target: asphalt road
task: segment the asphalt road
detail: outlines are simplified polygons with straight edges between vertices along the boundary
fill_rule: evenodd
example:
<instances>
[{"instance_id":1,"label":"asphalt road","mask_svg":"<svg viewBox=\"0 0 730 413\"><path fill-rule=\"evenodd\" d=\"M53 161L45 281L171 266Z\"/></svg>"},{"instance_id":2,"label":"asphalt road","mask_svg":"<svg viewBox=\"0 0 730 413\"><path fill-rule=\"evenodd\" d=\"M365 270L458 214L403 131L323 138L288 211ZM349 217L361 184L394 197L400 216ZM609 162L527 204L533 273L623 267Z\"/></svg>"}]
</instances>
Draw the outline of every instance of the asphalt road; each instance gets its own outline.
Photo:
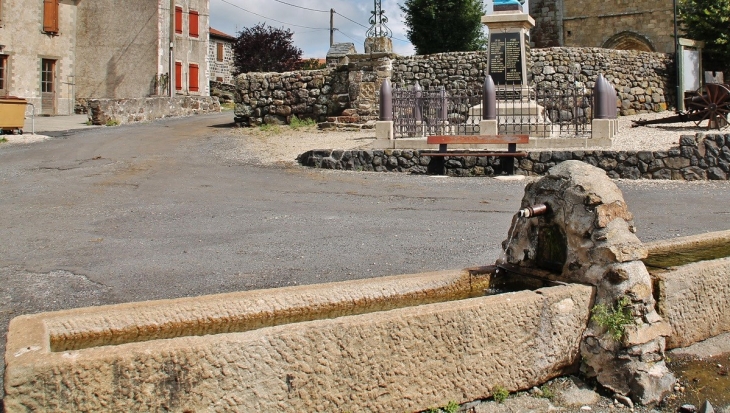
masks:
<instances>
[{"instance_id":1,"label":"asphalt road","mask_svg":"<svg viewBox=\"0 0 730 413\"><path fill-rule=\"evenodd\" d=\"M232 117L230 113L210 115L67 133L53 140L25 145L0 145L0 350L3 354L8 321L16 315L75 307L295 285L491 264L499 256L501 243L523 195L524 181L507 181L485 178L454 178L315 170L302 168L265 166L231 157L237 139L224 133ZM635 217L639 237L646 241L730 228L730 182L623 181L618 182Z\"/></svg>"}]
</instances>

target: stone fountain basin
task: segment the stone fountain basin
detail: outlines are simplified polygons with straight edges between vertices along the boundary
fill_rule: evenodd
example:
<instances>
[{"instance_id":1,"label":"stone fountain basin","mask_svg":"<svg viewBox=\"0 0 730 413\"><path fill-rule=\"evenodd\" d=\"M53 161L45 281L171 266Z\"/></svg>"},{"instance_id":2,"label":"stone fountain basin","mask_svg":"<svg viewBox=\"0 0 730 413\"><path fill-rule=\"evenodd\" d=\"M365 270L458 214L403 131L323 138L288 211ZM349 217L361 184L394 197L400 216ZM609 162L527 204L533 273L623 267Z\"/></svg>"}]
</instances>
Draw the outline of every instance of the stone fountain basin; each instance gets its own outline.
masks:
<instances>
[{"instance_id":1,"label":"stone fountain basin","mask_svg":"<svg viewBox=\"0 0 730 413\"><path fill-rule=\"evenodd\" d=\"M5 408L9 411L42 410L65 411L192 411L233 410L272 411L417 411L454 401L461 403L490 396L498 386L513 391L537 385L573 370L579 358L579 343L587 324L594 293L592 286L564 285L479 297L490 284L492 269L473 269L398 276L324 284L77 309L16 317L10 322L5 358Z\"/></svg>"},{"instance_id":2,"label":"stone fountain basin","mask_svg":"<svg viewBox=\"0 0 730 413\"><path fill-rule=\"evenodd\" d=\"M670 324L672 332L666 341L668 348L684 347L723 333L730 332L730 231L715 232L654 242L645 244L648 250L648 257L644 260L652 277L658 313Z\"/></svg>"}]
</instances>

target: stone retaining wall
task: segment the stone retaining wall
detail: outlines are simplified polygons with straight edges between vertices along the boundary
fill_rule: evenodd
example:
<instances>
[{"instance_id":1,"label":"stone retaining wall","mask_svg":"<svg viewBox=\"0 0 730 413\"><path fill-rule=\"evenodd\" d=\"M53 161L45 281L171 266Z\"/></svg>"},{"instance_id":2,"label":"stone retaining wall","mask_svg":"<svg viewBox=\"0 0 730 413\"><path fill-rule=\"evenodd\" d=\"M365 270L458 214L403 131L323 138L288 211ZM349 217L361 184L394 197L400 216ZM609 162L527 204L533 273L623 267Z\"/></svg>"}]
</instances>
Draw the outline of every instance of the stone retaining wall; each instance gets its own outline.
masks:
<instances>
[{"instance_id":1,"label":"stone retaining wall","mask_svg":"<svg viewBox=\"0 0 730 413\"><path fill-rule=\"evenodd\" d=\"M604 169L610 178L637 179L707 180L727 180L730 176L730 134L699 134L695 136L681 136L679 147L664 151L609 151L605 150L555 151L531 151L527 157L515 162L515 173L521 175L543 175L553 166L567 160L578 160ZM441 173L437 158L432 158L418 150L359 150L355 151L333 150L312 150L299 156L297 161L304 166L327 169L385 172L405 172L417 174ZM504 157L449 157L444 162L445 174L452 176L493 176L503 174Z\"/></svg>"},{"instance_id":2,"label":"stone retaining wall","mask_svg":"<svg viewBox=\"0 0 730 413\"><path fill-rule=\"evenodd\" d=\"M288 122L293 115L331 122L354 123L372 121L378 113L378 91L383 79L390 78L394 85L410 86L417 81L424 87L443 87L447 90L481 90L487 63L487 52L456 52L421 56L399 56L386 53L348 56L348 64L335 69L278 73L251 73L239 75L236 79L236 121L245 125ZM666 54L594 48L547 48L531 50L528 69L533 84L553 88L581 87L592 88L598 74L602 72L618 91L621 104L620 111L622 115L664 110L674 105L673 78L674 69L672 57Z\"/></svg>"},{"instance_id":3,"label":"stone retaining wall","mask_svg":"<svg viewBox=\"0 0 730 413\"><path fill-rule=\"evenodd\" d=\"M157 97L130 99L90 99L86 101L90 122L95 125L122 124L133 122L148 121L169 117L182 116L215 112L220 112L220 105L217 97L211 97L182 96L173 98L165 97Z\"/></svg>"}]
</instances>

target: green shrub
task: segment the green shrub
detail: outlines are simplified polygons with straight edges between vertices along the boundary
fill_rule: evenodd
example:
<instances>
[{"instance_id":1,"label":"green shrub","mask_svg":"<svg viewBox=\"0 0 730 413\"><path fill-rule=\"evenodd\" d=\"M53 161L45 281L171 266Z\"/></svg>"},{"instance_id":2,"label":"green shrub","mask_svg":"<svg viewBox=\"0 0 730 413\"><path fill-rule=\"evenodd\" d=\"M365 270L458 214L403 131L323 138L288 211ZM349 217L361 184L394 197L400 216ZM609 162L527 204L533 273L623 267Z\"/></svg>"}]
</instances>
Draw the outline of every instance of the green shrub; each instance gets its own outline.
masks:
<instances>
[{"instance_id":1,"label":"green shrub","mask_svg":"<svg viewBox=\"0 0 730 413\"><path fill-rule=\"evenodd\" d=\"M459 404L452 400L451 402L450 400L446 406L442 408L443 411L447 413L456 413L460 407Z\"/></svg>"},{"instance_id":2,"label":"green shrub","mask_svg":"<svg viewBox=\"0 0 730 413\"><path fill-rule=\"evenodd\" d=\"M631 312L631 303L629 297L623 296L618 299L615 306L611 308L603 304L599 304L594 306L591 311L592 315L591 319L599 325L607 329L610 336L617 341L621 340L625 333L625 327L633 322L633 318Z\"/></svg>"},{"instance_id":3,"label":"green shrub","mask_svg":"<svg viewBox=\"0 0 730 413\"><path fill-rule=\"evenodd\" d=\"M505 388L501 386L497 385L493 390L493 398L496 402L501 403L502 403L507 399L509 395L509 391Z\"/></svg>"}]
</instances>

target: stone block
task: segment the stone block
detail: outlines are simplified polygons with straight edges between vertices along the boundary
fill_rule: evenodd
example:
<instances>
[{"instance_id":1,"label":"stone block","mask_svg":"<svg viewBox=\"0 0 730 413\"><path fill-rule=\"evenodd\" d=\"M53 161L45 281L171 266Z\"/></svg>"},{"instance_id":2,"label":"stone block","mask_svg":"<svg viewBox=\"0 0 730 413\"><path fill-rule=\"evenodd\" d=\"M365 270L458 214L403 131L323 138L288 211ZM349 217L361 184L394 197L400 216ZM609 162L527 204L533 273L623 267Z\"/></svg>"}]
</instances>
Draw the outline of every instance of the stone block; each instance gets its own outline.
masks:
<instances>
[{"instance_id":1,"label":"stone block","mask_svg":"<svg viewBox=\"0 0 730 413\"><path fill-rule=\"evenodd\" d=\"M591 126L592 138L596 139L605 138L613 138L616 132L614 120L610 119L594 119Z\"/></svg>"},{"instance_id":2,"label":"stone block","mask_svg":"<svg viewBox=\"0 0 730 413\"><path fill-rule=\"evenodd\" d=\"M726 332L730 332L730 302L727 298L730 294L730 258L720 258L708 261L704 261L673 267L668 270L652 275L655 284L658 288L657 306L659 313L671 326L672 334L667 339L667 348L685 347L692 344ZM730 242L730 230L646 244L650 255L662 253L675 253L688 246L706 248L717 244Z\"/></svg>"},{"instance_id":3,"label":"stone block","mask_svg":"<svg viewBox=\"0 0 730 413\"><path fill-rule=\"evenodd\" d=\"M401 289L422 302L426 290L452 288L470 280L460 272L443 272L308 286L71 310L18 317L11 321L6 354L5 407L7 411L35 410L74 411L199 411L234 410L294 412L311 411L420 411L453 399L459 403L489 397L497 384L511 391L530 388L567 372L578 358L578 345L588 320L593 289L580 284L378 311L377 306L390 304ZM230 324L234 319L253 327L250 331L237 330ZM333 311L321 320L311 314L325 308ZM114 333L130 333L114 345ZM349 316L369 306L370 313ZM306 318L289 324L296 313ZM266 324L278 318L282 325ZM102 337L108 345L94 342Z\"/></svg>"}]
</instances>

